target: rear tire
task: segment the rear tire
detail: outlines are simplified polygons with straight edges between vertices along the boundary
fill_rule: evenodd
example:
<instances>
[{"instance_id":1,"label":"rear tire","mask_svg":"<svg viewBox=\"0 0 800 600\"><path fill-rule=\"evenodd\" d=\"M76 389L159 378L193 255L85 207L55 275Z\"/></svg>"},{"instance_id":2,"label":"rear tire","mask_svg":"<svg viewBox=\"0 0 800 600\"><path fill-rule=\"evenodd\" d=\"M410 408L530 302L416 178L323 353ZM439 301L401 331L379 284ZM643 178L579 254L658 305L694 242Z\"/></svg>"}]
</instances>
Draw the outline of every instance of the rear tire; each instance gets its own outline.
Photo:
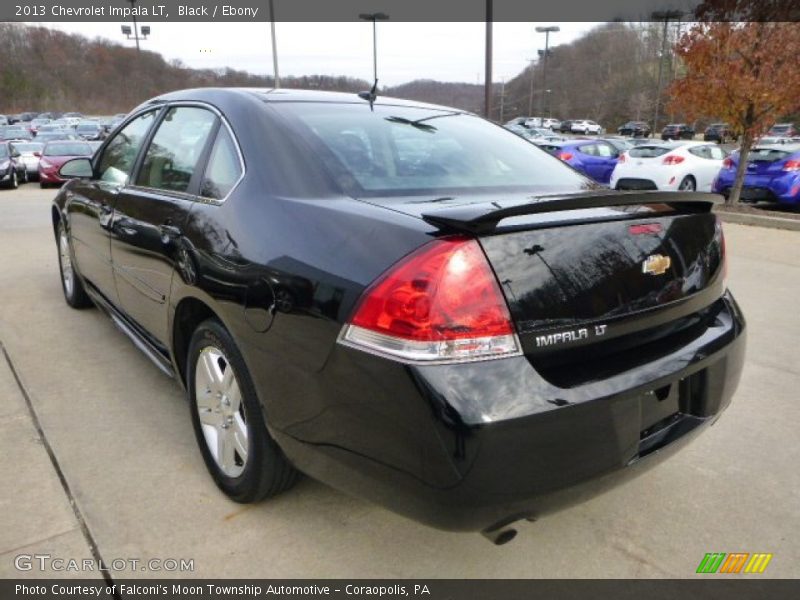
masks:
<instances>
[{"instance_id":1,"label":"rear tire","mask_svg":"<svg viewBox=\"0 0 800 600\"><path fill-rule=\"evenodd\" d=\"M93 305L91 300L85 291L83 284L74 267L74 262L68 237L62 221L59 221L57 228L57 242L59 258L59 269L61 277L61 282L65 300L70 307L77 309L87 308Z\"/></svg>"},{"instance_id":2,"label":"rear tire","mask_svg":"<svg viewBox=\"0 0 800 600\"><path fill-rule=\"evenodd\" d=\"M681 191L696 191L696 182L692 176L685 176L679 185L678 190Z\"/></svg>"},{"instance_id":3,"label":"rear tire","mask_svg":"<svg viewBox=\"0 0 800 600\"><path fill-rule=\"evenodd\" d=\"M189 346L186 375L192 421L197 441L206 466L218 487L234 501L242 503L256 502L287 490L297 481L298 473L289 462L267 430L261 405L243 358L230 334L215 318L201 323L194 332Z\"/></svg>"}]
</instances>

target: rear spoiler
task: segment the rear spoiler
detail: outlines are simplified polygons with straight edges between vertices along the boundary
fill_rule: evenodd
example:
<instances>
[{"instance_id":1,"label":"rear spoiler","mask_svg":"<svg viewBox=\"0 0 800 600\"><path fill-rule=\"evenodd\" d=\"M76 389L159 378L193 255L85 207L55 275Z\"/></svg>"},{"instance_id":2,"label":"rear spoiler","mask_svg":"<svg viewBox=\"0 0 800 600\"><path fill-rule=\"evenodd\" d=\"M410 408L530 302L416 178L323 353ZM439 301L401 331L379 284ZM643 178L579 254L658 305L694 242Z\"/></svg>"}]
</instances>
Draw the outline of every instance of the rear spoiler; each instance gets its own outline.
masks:
<instances>
[{"instance_id":1,"label":"rear spoiler","mask_svg":"<svg viewBox=\"0 0 800 600\"><path fill-rule=\"evenodd\" d=\"M608 207L657 204L663 204L695 212L709 212L713 206L725 202L721 195L698 192L628 192L607 191L603 192L584 192L568 195L534 196L530 197L531 201L504 207L496 202L467 204L420 215L423 220L437 227L477 234L491 233L503 219L519 216L564 211Z\"/></svg>"}]
</instances>

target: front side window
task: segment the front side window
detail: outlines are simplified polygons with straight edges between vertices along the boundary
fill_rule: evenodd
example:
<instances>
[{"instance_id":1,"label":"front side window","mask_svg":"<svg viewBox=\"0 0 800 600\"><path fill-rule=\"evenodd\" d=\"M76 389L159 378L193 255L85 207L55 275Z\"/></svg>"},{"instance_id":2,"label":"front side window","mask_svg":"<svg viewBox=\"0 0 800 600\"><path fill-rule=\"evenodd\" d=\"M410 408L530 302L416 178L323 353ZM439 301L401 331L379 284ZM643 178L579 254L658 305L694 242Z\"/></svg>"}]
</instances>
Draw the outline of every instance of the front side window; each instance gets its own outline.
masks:
<instances>
[{"instance_id":1,"label":"front side window","mask_svg":"<svg viewBox=\"0 0 800 600\"><path fill-rule=\"evenodd\" d=\"M154 136L146 152L142 167L136 180L136 185L176 192L186 192L209 136L216 120L216 116L208 110L202 108L178 106L169 109Z\"/></svg>"},{"instance_id":2,"label":"front side window","mask_svg":"<svg viewBox=\"0 0 800 600\"><path fill-rule=\"evenodd\" d=\"M339 183L352 194L358 196L476 193L491 191L538 191L580 189L594 184L547 153L514 133L468 114L438 109L376 105L372 108L358 104L288 103L281 108L295 126L297 133L311 143L322 161L333 173Z\"/></svg>"},{"instance_id":3,"label":"front side window","mask_svg":"<svg viewBox=\"0 0 800 600\"><path fill-rule=\"evenodd\" d=\"M146 135L153 123L156 115L156 111L151 111L140 116L129 123L113 137L106 147L98 165L99 178L103 181L120 184L124 184L130 175L134 162Z\"/></svg>"},{"instance_id":4,"label":"front side window","mask_svg":"<svg viewBox=\"0 0 800 600\"><path fill-rule=\"evenodd\" d=\"M204 197L219 200L225 198L242 175L242 170L237 150L234 142L226 127L220 127L208 163L201 186L200 195Z\"/></svg>"}]
</instances>

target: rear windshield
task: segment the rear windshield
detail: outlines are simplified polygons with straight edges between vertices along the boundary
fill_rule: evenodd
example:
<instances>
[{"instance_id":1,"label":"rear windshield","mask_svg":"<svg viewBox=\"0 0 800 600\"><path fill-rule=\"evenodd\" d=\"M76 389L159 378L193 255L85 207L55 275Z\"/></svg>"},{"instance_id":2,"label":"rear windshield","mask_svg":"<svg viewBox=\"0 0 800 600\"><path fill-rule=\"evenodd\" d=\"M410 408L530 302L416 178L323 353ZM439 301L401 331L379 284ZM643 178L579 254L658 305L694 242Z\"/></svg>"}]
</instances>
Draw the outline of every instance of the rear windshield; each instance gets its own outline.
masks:
<instances>
[{"instance_id":1,"label":"rear windshield","mask_svg":"<svg viewBox=\"0 0 800 600\"><path fill-rule=\"evenodd\" d=\"M785 125L776 125L771 128L771 131L778 132L784 131L788 131L790 127L791 126L787 124Z\"/></svg>"},{"instance_id":2,"label":"rear windshield","mask_svg":"<svg viewBox=\"0 0 800 600\"><path fill-rule=\"evenodd\" d=\"M89 123L91 124L82 124L78 125L77 130L80 131L95 131L98 129L98 125L93 123Z\"/></svg>"},{"instance_id":3,"label":"rear windshield","mask_svg":"<svg viewBox=\"0 0 800 600\"><path fill-rule=\"evenodd\" d=\"M1 146L0 147L0 158L7 158L8 156L8 151L7 146L3 145Z\"/></svg>"},{"instance_id":4,"label":"rear windshield","mask_svg":"<svg viewBox=\"0 0 800 600\"><path fill-rule=\"evenodd\" d=\"M628 151L629 156L633 158L653 158L661 156L669 152L673 148L669 148L661 146L652 146L640 145L632 148Z\"/></svg>"},{"instance_id":5,"label":"rear windshield","mask_svg":"<svg viewBox=\"0 0 800 600\"><path fill-rule=\"evenodd\" d=\"M405 195L455 193L473 193L508 190L577 190L592 184L588 180L542 150L511 132L474 116L441 110L375 105L373 110L363 104L287 103L282 109L301 135L314 146L323 162L346 191L356 196Z\"/></svg>"},{"instance_id":6,"label":"rear windshield","mask_svg":"<svg viewBox=\"0 0 800 600\"><path fill-rule=\"evenodd\" d=\"M87 156L92 154L92 151L88 144L82 143L73 143L52 143L47 145L44 152L44 156Z\"/></svg>"},{"instance_id":7,"label":"rear windshield","mask_svg":"<svg viewBox=\"0 0 800 600\"><path fill-rule=\"evenodd\" d=\"M772 162L784 159L792 153L783 150L768 148L758 148L751 150L747 161L753 161Z\"/></svg>"},{"instance_id":8,"label":"rear windshield","mask_svg":"<svg viewBox=\"0 0 800 600\"><path fill-rule=\"evenodd\" d=\"M40 151L42 150L43 146L42 144L34 143L13 143L15 149L21 153Z\"/></svg>"}]
</instances>

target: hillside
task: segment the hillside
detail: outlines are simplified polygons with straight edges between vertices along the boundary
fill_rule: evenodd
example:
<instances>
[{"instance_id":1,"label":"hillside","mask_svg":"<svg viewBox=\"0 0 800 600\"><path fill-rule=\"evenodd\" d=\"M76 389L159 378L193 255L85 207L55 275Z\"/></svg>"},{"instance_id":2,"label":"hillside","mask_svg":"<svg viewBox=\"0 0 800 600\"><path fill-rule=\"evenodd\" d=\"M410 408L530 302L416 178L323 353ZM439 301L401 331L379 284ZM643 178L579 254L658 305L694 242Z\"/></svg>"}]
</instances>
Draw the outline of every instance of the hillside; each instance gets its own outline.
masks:
<instances>
[{"instance_id":1,"label":"hillside","mask_svg":"<svg viewBox=\"0 0 800 600\"><path fill-rule=\"evenodd\" d=\"M83 36L45 28L0 22L0 56L15 58L0 61L0 113L55 110L60 111L75 110L88 114L110 114L127 111L150 97L175 89L214 86L239 86L272 87L272 77L258 76L232 69L202 70L188 68L179 61L168 62L159 54L144 50L139 55L135 49L98 38L91 40ZM311 75L300 77L282 77L281 82L284 87L356 92L370 88L366 81L348 77Z\"/></svg>"}]
</instances>

